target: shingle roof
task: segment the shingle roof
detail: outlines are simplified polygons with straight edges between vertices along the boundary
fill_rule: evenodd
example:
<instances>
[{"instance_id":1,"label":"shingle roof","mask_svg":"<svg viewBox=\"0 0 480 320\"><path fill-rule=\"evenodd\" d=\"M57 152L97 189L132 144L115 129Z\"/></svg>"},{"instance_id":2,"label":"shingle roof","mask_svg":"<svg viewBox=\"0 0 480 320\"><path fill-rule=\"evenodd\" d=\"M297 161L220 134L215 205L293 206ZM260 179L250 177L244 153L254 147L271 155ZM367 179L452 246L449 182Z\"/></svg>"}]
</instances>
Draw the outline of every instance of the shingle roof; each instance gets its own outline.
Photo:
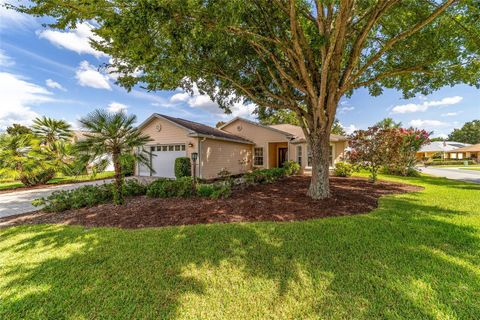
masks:
<instances>
[{"instance_id":1,"label":"shingle roof","mask_svg":"<svg viewBox=\"0 0 480 320\"><path fill-rule=\"evenodd\" d=\"M480 152L480 144L474 144L476 145L471 145L467 146L452 150L451 152Z\"/></svg>"},{"instance_id":2,"label":"shingle roof","mask_svg":"<svg viewBox=\"0 0 480 320\"><path fill-rule=\"evenodd\" d=\"M436 142L431 142L420 149L419 152L448 152L461 147L469 146L469 144L451 141L434 141Z\"/></svg>"},{"instance_id":3,"label":"shingle roof","mask_svg":"<svg viewBox=\"0 0 480 320\"><path fill-rule=\"evenodd\" d=\"M287 133L292 135L296 138L291 142L295 143L304 142L305 140L305 136L303 131L301 127L299 126L294 125L290 124L279 124L275 125L270 125L270 127ZM330 137L330 141L333 142L342 141L346 141L347 139L348 138L342 135L331 134Z\"/></svg>"},{"instance_id":4,"label":"shingle roof","mask_svg":"<svg viewBox=\"0 0 480 320\"><path fill-rule=\"evenodd\" d=\"M175 123L180 126L192 131L200 135L210 136L218 138L226 139L236 141L242 143L252 143L251 141L235 135L215 128L199 123L179 118L169 116L161 114L155 114L170 121Z\"/></svg>"}]
</instances>

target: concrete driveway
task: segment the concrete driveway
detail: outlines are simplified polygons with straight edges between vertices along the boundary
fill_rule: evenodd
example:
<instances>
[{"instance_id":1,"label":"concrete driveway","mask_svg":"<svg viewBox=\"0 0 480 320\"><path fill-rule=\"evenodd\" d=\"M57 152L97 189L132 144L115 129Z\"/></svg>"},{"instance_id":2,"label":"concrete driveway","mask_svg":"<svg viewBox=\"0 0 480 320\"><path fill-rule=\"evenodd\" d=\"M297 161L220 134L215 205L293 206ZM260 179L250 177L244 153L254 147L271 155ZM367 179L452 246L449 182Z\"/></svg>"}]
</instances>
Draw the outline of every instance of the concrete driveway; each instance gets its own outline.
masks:
<instances>
[{"instance_id":1,"label":"concrete driveway","mask_svg":"<svg viewBox=\"0 0 480 320\"><path fill-rule=\"evenodd\" d=\"M87 185L95 185L112 182L112 179L107 179L105 180L101 180L78 183L70 184L65 184L30 190L14 191L7 193L0 194L0 218L23 213L39 210L31 204L32 200L50 195L53 192L59 190L68 190Z\"/></svg>"},{"instance_id":2,"label":"concrete driveway","mask_svg":"<svg viewBox=\"0 0 480 320\"><path fill-rule=\"evenodd\" d=\"M480 183L480 171L468 170L464 170L459 168L449 167L436 168L432 167L420 167L419 170L424 173L429 174L434 176L443 177L450 179L478 183Z\"/></svg>"}]
</instances>

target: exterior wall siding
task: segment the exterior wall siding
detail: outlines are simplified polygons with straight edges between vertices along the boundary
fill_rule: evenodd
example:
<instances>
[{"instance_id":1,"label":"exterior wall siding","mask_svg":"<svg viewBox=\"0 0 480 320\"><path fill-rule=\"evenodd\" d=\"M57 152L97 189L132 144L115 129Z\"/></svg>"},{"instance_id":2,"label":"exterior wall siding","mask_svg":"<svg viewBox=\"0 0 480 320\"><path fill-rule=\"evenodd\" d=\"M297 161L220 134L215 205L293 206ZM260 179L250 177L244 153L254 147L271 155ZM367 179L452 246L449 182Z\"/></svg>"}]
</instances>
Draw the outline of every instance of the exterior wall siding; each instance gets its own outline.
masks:
<instances>
[{"instance_id":1,"label":"exterior wall siding","mask_svg":"<svg viewBox=\"0 0 480 320\"><path fill-rule=\"evenodd\" d=\"M224 141L213 139L206 139L201 141L200 150L200 155L201 177L207 179L217 178L219 172L223 169L227 170L232 174L239 174L244 173L252 169L252 156L253 146L251 145Z\"/></svg>"},{"instance_id":2,"label":"exterior wall siding","mask_svg":"<svg viewBox=\"0 0 480 320\"><path fill-rule=\"evenodd\" d=\"M236 120L221 129L223 130L249 140L255 143L255 147L259 147L263 148L263 153L264 157L263 166L254 166L260 168L272 168L272 163L276 163L276 156L273 160L271 159L272 155L269 151L269 143L277 143L288 142L286 135L279 132L275 132L274 130L267 129L240 119ZM238 129L240 125L241 130Z\"/></svg>"},{"instance_id":3,"label":"exterior wall siding","mask_svg":"<svg viewBox=\"0 0 480 320\"><path fill-rule=\"evenodd\" d=\"M158 118L155 118L142 129L142 133L148 135L153 140L146 144L144 148L148 150L150 146L153 146L161 144L186 144L186 156L190 157L192 152L198 152L198 138L188 136L188 131L166 120ZM135 174L138 175L138 166L135 166ZM158 132L157 125L161 125L161 130ZM199 168L197 163L197 173Z\"/></svg>"}]
</instances>

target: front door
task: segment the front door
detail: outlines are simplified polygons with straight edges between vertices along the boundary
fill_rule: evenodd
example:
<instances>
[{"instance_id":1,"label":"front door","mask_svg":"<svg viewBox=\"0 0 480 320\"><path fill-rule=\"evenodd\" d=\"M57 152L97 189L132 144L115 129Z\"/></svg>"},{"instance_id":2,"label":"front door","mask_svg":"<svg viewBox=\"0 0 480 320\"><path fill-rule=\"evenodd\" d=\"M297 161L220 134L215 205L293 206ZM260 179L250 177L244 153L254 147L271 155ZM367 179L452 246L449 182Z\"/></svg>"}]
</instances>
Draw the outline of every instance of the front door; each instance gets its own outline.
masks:
<instances>
[{"instance_id":1,"label":"front door","mask_svg":"<svg viewBox=\"0 0 480 320\"><path fill-rule=\"evenodd\" d=\"M288 148L278 148L278 167L282 167L283 165L287 160L287 158Z\"/></svg>"}]
</instances>

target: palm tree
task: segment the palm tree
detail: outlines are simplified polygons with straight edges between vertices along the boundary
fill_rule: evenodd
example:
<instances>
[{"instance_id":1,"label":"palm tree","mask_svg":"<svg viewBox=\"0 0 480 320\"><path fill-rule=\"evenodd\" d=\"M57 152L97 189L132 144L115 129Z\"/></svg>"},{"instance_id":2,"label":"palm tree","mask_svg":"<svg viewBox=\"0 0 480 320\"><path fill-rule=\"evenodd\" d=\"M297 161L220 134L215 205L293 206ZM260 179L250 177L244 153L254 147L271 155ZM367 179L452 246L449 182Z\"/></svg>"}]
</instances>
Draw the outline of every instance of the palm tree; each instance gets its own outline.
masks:
<instances>
[{"instance_id":1,"label":"palm tree","mask_svg":"<svg viewBox=\"0 0 480 320\"><path fill-rule=\"evenodd\" d=\"M117 204L124 204L124 198L123 191L124 177L121 164L128 158L134 156L136 160L150 167L149 160L143 153L134 152L151 140L149 136L143 134L133 125L136 121L136 115L127 115L123 112L111 113L104 110L96 110L80 120L81 126L85 129L84 138L77 143L77 149L82 153L89 156L90 161L98 161L106 156L110 156L113 162L115 174L114 201Z\"/></svg>"},{"instance_id":2,"label":"palm tree","mask_svg":"<svg viewBox=\"0 0 480 320\"><path fill-rule=\"evenodd\" d=\"M0 176L3 176L15 179L19 179L25 186L31 186L48 182L55 174L56 163L51 159L51 154L40 145L40 141L34 136L30 134L12 135L4 134L0 136Z\"/></svg>"},{"instance_id":3,"label":"palm tree","mask_svg":"<svg viewBox=\"0 0 480 320\"><path fill-rule=\"evenodd\" d=\"M36 118L33 122L32 129L34 134L39 137L42 143L53 149L55 148L55 143L59 141L67 142L72 136L72 130L70 124L63 120L59 120L50 118L44 116L40 118Z\"/></svg>"}]
</instances>

